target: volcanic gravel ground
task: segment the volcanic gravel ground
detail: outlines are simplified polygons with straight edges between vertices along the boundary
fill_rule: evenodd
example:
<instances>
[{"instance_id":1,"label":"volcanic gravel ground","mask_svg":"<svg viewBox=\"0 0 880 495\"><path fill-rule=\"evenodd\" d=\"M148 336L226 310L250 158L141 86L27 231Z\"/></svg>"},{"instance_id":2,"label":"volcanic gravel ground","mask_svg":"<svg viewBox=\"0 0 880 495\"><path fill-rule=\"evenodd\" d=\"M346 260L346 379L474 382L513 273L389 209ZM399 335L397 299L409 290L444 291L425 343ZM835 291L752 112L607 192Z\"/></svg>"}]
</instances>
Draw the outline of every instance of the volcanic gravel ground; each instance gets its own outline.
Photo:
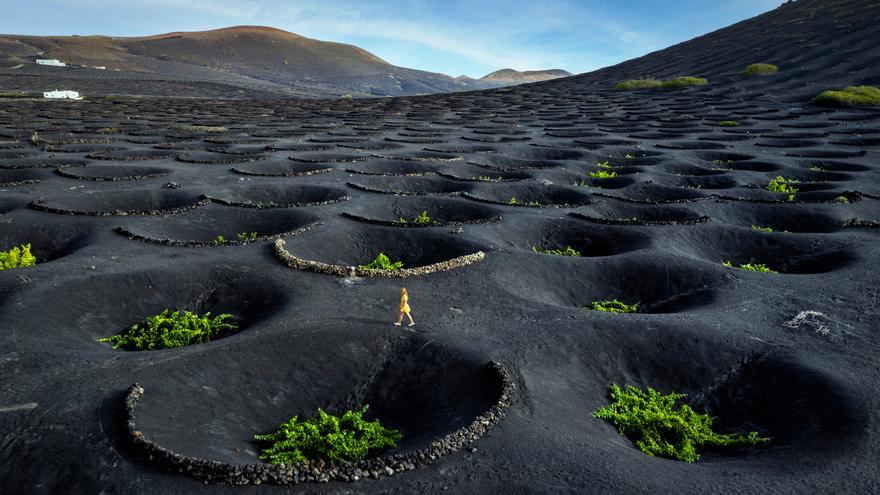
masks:
<instances>
[{"instance_id":1,"label":"volcanic gravel ground","mask_svg":"<svg viewBox=\"0 0 880 495\"><path fill-rule=\"evenodd\" d=\"M0 271L0 493L415 493L448 491L452 493L876 493L880 488L878 325L880 310L880 112L863 110L833 110L702 88L671 92L585 91L576 78L494 92L391 99L332 101L125 100L68 102L6 102L0 110L0 250L29 242L40 263L32 268ZM428 465L377 479L291 486L220 486L161 468L134 448L125 429L125 394L134 382L144 387L135 426L156 445L193 458L243 464L259 462L253 437L293 417L370 402L372 414L404 432L404 441L387 455L413 453L468 424L502 399L484 367L491 360L509 370L516 388L505 416L481 439ZM592 412L607 403L610 382L688 393L688 402L717 416L721 432L756 431L774 440L756 448L704 455L695 465L647 456ZM124 352L97 341L166 308L234 313L239 331L208 344L154 352ZM279 237L293 257L345 266L368 263L380 251L415 268L483 251L485 260L412 279L348 278L290 268L277 258L271 241ZM641 304L639 314L606 314L584 310L592 301L614 299ZM400 286L407 286L416 326L411 330L394 327ZM764 188L776 175L800 180L794 200ZM820 325L784 325L804 310L821 312ZM600 161L616 168L613 180L589 177ZM561 257L532 251L570 246L582 257ZM763 262L780 274L752 273L734 267ZM436 223L418 227L398 222L424 212ZM252 232L258 239L222 245L211 241ZM720 128L721 120L738 120L740 127Z\"/></svg>"}]
</instances>

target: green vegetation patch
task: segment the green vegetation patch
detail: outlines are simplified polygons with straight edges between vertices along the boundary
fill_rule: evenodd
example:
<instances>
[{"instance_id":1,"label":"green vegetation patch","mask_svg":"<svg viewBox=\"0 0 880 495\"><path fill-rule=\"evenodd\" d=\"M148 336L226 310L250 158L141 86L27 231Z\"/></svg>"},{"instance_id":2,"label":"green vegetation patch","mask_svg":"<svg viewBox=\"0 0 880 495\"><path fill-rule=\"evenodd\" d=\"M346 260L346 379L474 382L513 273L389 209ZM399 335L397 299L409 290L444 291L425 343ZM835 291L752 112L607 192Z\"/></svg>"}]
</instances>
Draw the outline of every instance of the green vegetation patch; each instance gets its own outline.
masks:
<instances>
[{"instance_id":1,"label":"green vegetation patch","mask_svg":"<svg viewBox=\"0 0 880 495\"><path fill-rule=\"evenodd\" d=\"M581 252L575 249L570 246L567 246L563 249L541 249L537 247L532 248L534 252L544 254L549 254L558 256L575 257L581 257Z\"/></svg>"},{"instance_id":2,"label":"green vegetation patch","mask_svg":"<svg viewBox=\"0 0 880 495\"><path fill-rule=\"evenodd\" d=\"M237 234L237 240L240 242L251 242L255 241L258 237L257 232L243 232Z\"/></svg>"},{"instance_id":3,"label":"green vegetation patch","mask_svg":"<svg viewBox=\"0 0 880 495\"><path fill-rule=\"evenodd\" d=\"M787 199L789 202L793 202L797 193L800 190L792 186L795 184L799 184L800 181L793 179L789 179L778 175L776 178L770 180L765 189L778 193L787 195Z\"/></svg>"},{"instance_id":4,"label":"green vegetation patch","mask_svg":"<svg viewBox=\"0 0 880 495\"><path fill-rule=\"evenodd\" d=\"M623 388L614 383L610 387L611 403L595 411L592 416L606 420L615 426L621 434L630 437L641 451L651 456L658 456L686 462L696 462L700 457L697 448L727 449L731 448L752 447L771 440L767 437L760 437L757 432L751 432L746 435L716 433L712 428L715 418L708 414L699 414L686 404L675 404L686 395L675 393L664 395L650 388L645 391L633 386Z\"/></svg>"},{"instance_id":5,"label":"green vegetation patch","mask_svg":"<svg viewBox=\"0 0 880 495\"><path fill-rule=\"evenodd\" d=\"M235 235L235 239L239 242L252 242L257 240L258 236L257 232L242 232ZM217 245L227 245L230 241L223 235L219 235L210 241L210 242Z\"/></svg>"},{"instance_id":6,"label":"green vegetation patch","mask_svg":"<svg viewBox=\"0 0 880 495\"><path fill-rule=\"evenodd\" d=\"M779 272L770 268L766 264L752 263L747 263L745 264L741 264L739 268L746 271L758 272L759 273L778 274ZM726 261L722 263L726 267L732 268L733 266L732 262Z\"/></svg>"},{"instance_id":7,"label":"green vegetation patch","mask_svg":"<svg viewBox=\"0 0 880 495\"><path fill-rule=\"evenodd\" d=\"M24 268L36 265L37 263L37 257L31 253L31 244L22 244L20 248L18 245L7 251L0 251L0 270L6 270L10 268Z\"/></svg>"},{"instance_id":8,"label":"green vegetation patch","mask_svg":"<svg viewBox=\"0 0 880 495\"><path fill-rule=\"evenodd\" d=\"M0 251L0 270L29 267L36 265L36 258L31 252L31 244L24 244L26 245L16 246L9 250L5 251Z\"/></svg>"},{"instance_id":9,"label":"green vegetation patch","mask_svg":"<svg viewBox=\"0 0 880 495\"><path fill-rule=\"evenodd\" d=\"M255 435L255 440L271 444L262 450L259 458L274 464L301 463L309 461L322 460L326 462L356 462L396 446L402 436L399 431L382 426L378 420L370 421L362 419L369 406L365 406L359 411L347 411L340 417L327 413L320 409L314 417L301 421L296 416L287 422L282 424L276 432L263 435Z\"/></svg>"},{"instance_id":10,"label":"green vegetation patch","mask_svg":"<svg viewBox=\"0 0 880 495\"><path fill-rule=\"evenodd\" d=\"M740 265L740 269L761 273L778 274L779 272L772 269L765 264L757 264L748 263Z\"/></svg>"},{"instance_id":11,"label":"green vegetation patch","mask_svg":"<svg viewBox=\"0 0 880 495\"><path fill-rule=\"evenodd\" d=\"M767 233L771 233L774 231L773 228L769 227L764 227L756 225L752 225L751 227L754 231L755 230Z\"/></svg>"},{"instance_id":12,"label":"green vegetation patch","mask_svg":"<svg viewBox=\"0 0 880 495\"><path fill-rule=\"evenodd\" d=\"M616 300L602 301L593 301L588 308L594 311L598 311L612 313L637 313L639 305L638 303L632 304L628 304L614 299Z\"/></svg>"},{"instance_id":13,"label":"green vegetation patch","mask_svg":"<svg viewBox=\"0 0 880 495\"><path fill-rule=\"evenodd\" d=\"M615 91L630 91L642 89L654 89L660 87L663 83L662 81L655 79L636 79L632 80L629 80L618 83L614 88Z\"/></svg>"},{"instance_id":14,"label":"green vegetation patch","mask_svg":"<svg viewBox=\"0 0 880 495\"><path fill-rule=\"evenodd\" d=\"M739 122L735 121L721 121L718 126L725 127L736 127L740 126Z\"/></svg>"},{"instance_id":15,"label":"green vegetation patch","mask_svg":"<svg viewBox=\"0 0 880 495\"><path fill-rule=\"evenodd\" d=\"M120 334L100 339L101 342L112 344L114 349L137 350L155 350L182 347L207 342L225 336L229 331L239 328L234 324L228 321L234 317L230 314L222 314L212 318L210 312L201 315L187 311L178 310L173 312L167 309L161 313L148 318L141 324L136 324Z\"/></svg>"},{"instance_id":16,"label":"green vegetation patch","mask_svg":"<svg viewBox=\"0 0 880 495\"><path fill-rule=\"evenodd\" d=\"M392 262L388 256L380 252L374 260L365 265L361 265L360 268L365 269L382 270L391 271L403 268L403 262Z\"/></svg>"},{"instance_id":17,"label":"green vegetation patch","mask_svg":"<svg viewBox=\"0 0 880 495\"><path fill-rule=\"evenodd\" d=\"M617 173L613 171L609 171L604 169L599 169L590 172L590 177L594 179L601 179L599 180L609 179L617 177Z\"/></svg>"},{"instance_id":18,"label":"green vegetation patch","mask_svg":"<svg viewBox=\"0 0 880 495\"><path fill-rule=\"evenodd\" d=\"M27 98L31 95L29 93L17 91L9 91L7 92L0 92L0 98Z\"/></svg>"},{"instance_id":19,"label":"green vegetation patch","mask_svg":"<svg viewBox=\"0 0 880 495\"><path fill-rule=\"evenodd\" d=\"M589 176L592 178L601 180L615 178L618 174L614 171L614 167L607 161L603 162L597 162L594 170L589 172ZM585 186L590 184L582 180L581 183ZM632 158L632 155L627 155L627 158Z\"/></svg>"},{"instance_id":20,"label":"green vegetation patch","mask_svg":"<svg viewBox=\"0 0 880 495\"><path fill-rule=\"evenodd\" d=\"M813 102L819 105L852 107L853 106L880 106L880 88L872 86L851 86L839 91L833 90L826 91L813 98Z\"/></svg>"},{"instance_id":21,"label":"green vegetation patch","mask_svg":"<svg viewBox=\"0 0 880 495\"><path fill-rule=\"evenodd\" d=\"M542 206L540 202L532 200L533 201L523 202L518 200L513 196L507 203L508 205L515 206L530 206L537 207Z\"/></svg>"},{"instance_id":22,"label":"green vegetation patch","mask_svg":"<svg viewBox=\"0 0 880 495\"><path fill-rule=\"evenodd\" d=\"M708 80L704 78L697 77L691 76L683 76L670 79L663 82L660 87L663 88L673 88L690 86L703 85L708 84Z\"/></svg>"},{"instance_id":23,"label":"green vegetation patch","mask_svg":"<svg viewBox=\"0 0 880 495\"><path fill-rule=\"evenodd\" d=\"M430 217L428 216L427 211L423 211L420 215L410 220L400 217L397 221L397 223L406 224L410 223L415 224L426 225L434 223Z\"/></svg>"},{"instance_id":24,"label":"green vegetation patch","mask_svg":"<svg viewBox=\"0 0 880 495\"><path fill-rule=\"evenodd\" d=\"M756 63L748 66L740 73L746 76L769 75L777 73L779 69L776 65L764 63Z\"/></svg>"},{"instance_id":25,"label":"green vegetation patch","mask_svg":"<svg viewBox=\"0 0 880 495\"><path fill-rule=\"evenodd\" d=\"M683 76L673 78L663 81L655 79L639 79L624 81L617 84L614 88L615 91L629 91L643 89L673 89L691 86L704 85L708 83L708 79L692 76Z\"/></svg>"}]
</instances>

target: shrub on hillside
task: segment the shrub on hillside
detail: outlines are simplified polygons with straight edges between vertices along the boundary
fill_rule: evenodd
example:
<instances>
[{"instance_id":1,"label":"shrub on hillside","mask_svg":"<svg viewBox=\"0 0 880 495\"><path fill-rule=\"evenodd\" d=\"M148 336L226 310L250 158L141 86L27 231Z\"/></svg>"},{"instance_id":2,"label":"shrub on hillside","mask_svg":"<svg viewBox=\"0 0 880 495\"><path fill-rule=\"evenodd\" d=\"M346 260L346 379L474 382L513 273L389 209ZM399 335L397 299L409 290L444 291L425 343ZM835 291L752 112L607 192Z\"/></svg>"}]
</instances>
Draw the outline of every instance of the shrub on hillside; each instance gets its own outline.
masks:
<instances>
[{"instance_id":1,"label":"shrub on hillside","mask_svg":"<svg viewBox=\"0 0 880 495\"><path fill-rule=\"evenodd\" d=\"M813 102L820 105L831 106L843 106L847 107L856 106L880 106L880 88L871 86L851 86L839 91L832 90L826 91L813 98Z\"/></svg>"},{"instance_id":2,"label":"shrub on hillside","mask_svg":"<svg viewBox=\"0 0 880 495\"><path fill-rule=\"evenodd\" d=\"M637 79L633 80L629 80L618 83L614 88L615 91L629 91L641 89L651 89L659 87L662 83L662 81L655 79Z\"/></svg>"},{"instance_id":3,"label":"shrub on hillside","mask_svg":"<svg viewBox=\"0 0 880 495\"><path fill-rule=\"evenodd\" d=\"M708 79L691 76L682 76L662 81L655 79L639 79L624 81L617 84L614 88L615 91L629 91L643 89L673 89L698 85L704 85L708 83Z\"/></svg>"},{"instance_id":4,"label":"shrub on hillside","mask_svg":"<svg viewBox=\"0 0 880 495\"><path fill-rule=\"evenodd\" d=\"M779 69L776 65L764 63L756 63L748 66L740 73L743 75L748 76L765 75L769 75L777 73Z\"/></svg>"},{"instance_id":5,"label":"shrub on hillside","mask_svg":"<svg viewBox=\"0 0 880 495\"><path fill-rule=\"evenodd\" d=\"M707 79L698 77L690 76L683 76L670 79L665 81L661 84L660 88L671 88L691 86L700 85L704 85L708 83Z\"/></svg>"}]
</instances>

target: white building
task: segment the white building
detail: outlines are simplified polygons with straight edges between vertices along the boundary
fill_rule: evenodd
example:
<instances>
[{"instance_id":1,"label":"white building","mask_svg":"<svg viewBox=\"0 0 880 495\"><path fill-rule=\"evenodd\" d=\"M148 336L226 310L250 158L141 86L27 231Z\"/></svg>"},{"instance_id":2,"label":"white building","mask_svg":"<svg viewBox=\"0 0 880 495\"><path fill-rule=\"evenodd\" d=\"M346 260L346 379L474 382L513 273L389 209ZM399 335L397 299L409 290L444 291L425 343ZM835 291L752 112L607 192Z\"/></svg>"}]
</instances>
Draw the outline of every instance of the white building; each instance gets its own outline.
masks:
<instances>
[{"instance_id":1,"label":"white building","mask_svg":"<svg viewBox=\"0 0 880 495\"><path fill-rule=\"evenodd\" d=\"M77 91L65 90L57 90L53 91L49 91L43 93L44 98L65 99L70 99L79 100L83 99Z\"/></svg>"},{"instance_id":2,"label":"white building","mask_svg":"<svg viewBox=\"0 0 880 495\"><path fill-rule=\"evenodd\" d=\"M66 64L56 59L36 59L36 63L39 65L44 65L51 66L62 67L66 66Z\"/></svg>"}]
</instances>

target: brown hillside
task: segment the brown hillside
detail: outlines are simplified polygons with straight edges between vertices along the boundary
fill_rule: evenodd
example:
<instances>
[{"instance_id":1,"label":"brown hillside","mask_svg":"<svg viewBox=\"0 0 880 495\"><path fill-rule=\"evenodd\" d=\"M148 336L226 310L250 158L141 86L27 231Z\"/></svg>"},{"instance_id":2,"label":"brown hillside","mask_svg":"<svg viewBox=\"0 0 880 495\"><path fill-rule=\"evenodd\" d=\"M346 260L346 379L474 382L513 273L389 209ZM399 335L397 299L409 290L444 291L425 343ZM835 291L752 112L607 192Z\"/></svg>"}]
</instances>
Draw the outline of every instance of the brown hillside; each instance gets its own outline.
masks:
<instances>
[{"instance_id":1,"label":"brown hillside","mask_svg":"<svg viewBox=\"0 0 880 495\"><path fill-rule=\"evenodd\" d=\"M412 70L392 65L373 54L353 45L315 40L275 28L251 26L238 26L229 28L196 32L176 32L144 37L70 36L30 36L0 35L0 65L11 68L21 64L31 66L36 58L56 58L74 66L105 66L111 70L141 74L159 74L177 79L218 81L236 85L278 85L317 94L399 95L444 92L491 87L478 81L458 81L446 75Z\"/></svg>"}]
</instances>

